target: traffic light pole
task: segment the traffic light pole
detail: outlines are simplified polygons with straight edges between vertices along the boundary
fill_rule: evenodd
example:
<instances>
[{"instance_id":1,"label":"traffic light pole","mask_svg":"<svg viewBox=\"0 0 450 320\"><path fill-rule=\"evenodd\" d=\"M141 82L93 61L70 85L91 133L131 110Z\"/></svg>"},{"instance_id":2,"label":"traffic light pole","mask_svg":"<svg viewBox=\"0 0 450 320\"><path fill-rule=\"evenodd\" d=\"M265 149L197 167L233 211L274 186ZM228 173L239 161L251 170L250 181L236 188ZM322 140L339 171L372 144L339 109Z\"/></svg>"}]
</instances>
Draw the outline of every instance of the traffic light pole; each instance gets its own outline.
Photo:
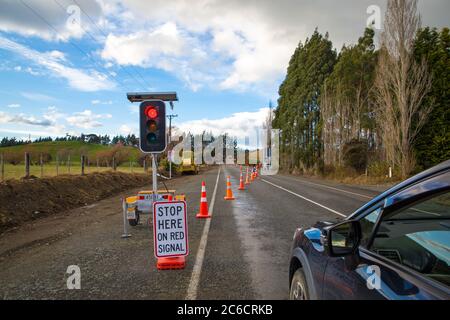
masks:
<instances>
[{"instance_id":1,"label":"traffic light pole","mask_svg":"<svg viewBox=\"0 0 450 320\"><path fill-rule=\"evenodd\" d=\"M153 203L156 202L157 198L157 167L156 160L157 154L153 153L152 154L152 173L153 191Z\"/></svg>"},{"instance_id":2,"label":"traffic light pole","mask_svg":"<svg viewBox=\"0 0 450 320\"><path fill-rule=\"evenodd\" d=\"M169 151L169 179L172 179L172 159L171 161L172 155L172 151Z\"/></svg>"},{"instance_id":3,"label":"traffic light pole","mask_svg":"<svg viewBox=\"0 0 450 320\"><path fill-rule=\"evenodd\" d=\"M169 179L172 179L172 153L173 151L171 145L172 140L171 139L172 120L174 118L178 117L178 115L174 114L173 115L169 115L167 116L169 119L169 149L170 149L168 153L169 163Z\"/></svg>"}]
</instances>

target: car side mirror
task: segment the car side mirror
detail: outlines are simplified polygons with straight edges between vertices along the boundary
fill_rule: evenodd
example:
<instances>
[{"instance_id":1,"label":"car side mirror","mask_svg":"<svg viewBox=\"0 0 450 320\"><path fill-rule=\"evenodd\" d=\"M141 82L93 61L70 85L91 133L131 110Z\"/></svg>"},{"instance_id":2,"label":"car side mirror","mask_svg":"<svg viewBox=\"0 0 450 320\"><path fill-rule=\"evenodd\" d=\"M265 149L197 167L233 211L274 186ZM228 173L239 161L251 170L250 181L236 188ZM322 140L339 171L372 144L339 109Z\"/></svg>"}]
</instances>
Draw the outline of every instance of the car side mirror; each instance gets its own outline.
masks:
<instances>
[{"instance_id":1,"label":"car side mirror","mask_svg":"<svg viewBox=\"0 0 450 320\"><path fill-rule=\"evenodd\" d=\"M351 220L349 221L345 221L335 225L328 227L324 229L325 233L324 244L325 250L329 256L334 257L343 257L352 255L356 253L360 243L361 237L361 227L359 221Z\"/></svg>"}]
</instances>

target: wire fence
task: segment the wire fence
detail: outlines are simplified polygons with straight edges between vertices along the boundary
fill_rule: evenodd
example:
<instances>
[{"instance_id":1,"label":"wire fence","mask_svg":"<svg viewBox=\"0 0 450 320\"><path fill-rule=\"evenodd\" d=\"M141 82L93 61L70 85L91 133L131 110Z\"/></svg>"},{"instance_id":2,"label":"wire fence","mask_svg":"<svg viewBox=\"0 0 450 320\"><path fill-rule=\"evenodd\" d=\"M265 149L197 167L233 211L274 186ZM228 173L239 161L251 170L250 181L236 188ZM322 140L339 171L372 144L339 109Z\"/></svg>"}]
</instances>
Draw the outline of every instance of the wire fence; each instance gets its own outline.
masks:
<instances>
[{"instance_id":1,"label":"wire fence","mask_svg":"<svg viewBox=\"0 0 450 320\"><path fill-rule=\"evenodd\" d=\"M0 181L12 179L17 179L35 177L41 178L46 177L50 177L62 175L82 175L103 172L108 172L139 173L143 174L151 171L149 160L145 159L141 163L134 161L125 161L121 160L119 164L114 157L109 161L100 161L97 159L92 161L85 156L81 156L77 159L68 157L64 159L57 159L53 161L45 161L44 157L40 155L39 159L32 161L29 153L25 153L23 158L24 160L17 163L8 161L4 154L0 154Z\"/></svg>"}]
</instances>

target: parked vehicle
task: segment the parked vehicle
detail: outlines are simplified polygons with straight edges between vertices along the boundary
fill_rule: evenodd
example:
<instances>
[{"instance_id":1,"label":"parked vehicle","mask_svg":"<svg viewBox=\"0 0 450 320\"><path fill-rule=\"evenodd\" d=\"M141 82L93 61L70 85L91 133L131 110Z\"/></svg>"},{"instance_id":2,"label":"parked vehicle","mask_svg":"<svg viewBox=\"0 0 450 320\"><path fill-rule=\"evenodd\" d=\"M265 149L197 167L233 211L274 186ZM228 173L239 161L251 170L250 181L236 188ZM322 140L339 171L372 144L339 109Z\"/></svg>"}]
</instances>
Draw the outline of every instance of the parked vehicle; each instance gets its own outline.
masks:
<instances>
[{"instance_id":1,"label":"parked vehicle","mask_svg":"<svg viewBox=\"0 0 450 320\"><path fill-rule=\"evenodd\" d=\"M366 204L343 221L336 224L328 222L319 222L312 228L295 230L289 275L290 299L414 299L450 299L450 160L409 179L389 189Z\"/></svg>"}]
</instances>

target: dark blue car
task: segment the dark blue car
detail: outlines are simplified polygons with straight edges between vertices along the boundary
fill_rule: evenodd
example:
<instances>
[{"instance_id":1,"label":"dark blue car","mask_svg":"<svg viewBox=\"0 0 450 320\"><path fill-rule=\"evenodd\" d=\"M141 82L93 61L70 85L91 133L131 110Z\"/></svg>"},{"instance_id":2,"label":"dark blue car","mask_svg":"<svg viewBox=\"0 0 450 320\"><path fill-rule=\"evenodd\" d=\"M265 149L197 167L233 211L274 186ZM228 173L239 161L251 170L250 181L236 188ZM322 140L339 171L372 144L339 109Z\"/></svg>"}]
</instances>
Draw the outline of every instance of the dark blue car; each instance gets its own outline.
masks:
<instances>
[{"instance_id":1,"label":"dark blue car","mask_svg":"<svg viewBox=\"0 0 450 320\"><path fill-rule=\"evenodd\" d=\"M378 196L339 223L319 222L313 227L308 229L297 229L295 233L289 272L290 298L295 300L318 299L421 299L450 299L450 160L396 185Z\"/></svg>"}]
</instances>

